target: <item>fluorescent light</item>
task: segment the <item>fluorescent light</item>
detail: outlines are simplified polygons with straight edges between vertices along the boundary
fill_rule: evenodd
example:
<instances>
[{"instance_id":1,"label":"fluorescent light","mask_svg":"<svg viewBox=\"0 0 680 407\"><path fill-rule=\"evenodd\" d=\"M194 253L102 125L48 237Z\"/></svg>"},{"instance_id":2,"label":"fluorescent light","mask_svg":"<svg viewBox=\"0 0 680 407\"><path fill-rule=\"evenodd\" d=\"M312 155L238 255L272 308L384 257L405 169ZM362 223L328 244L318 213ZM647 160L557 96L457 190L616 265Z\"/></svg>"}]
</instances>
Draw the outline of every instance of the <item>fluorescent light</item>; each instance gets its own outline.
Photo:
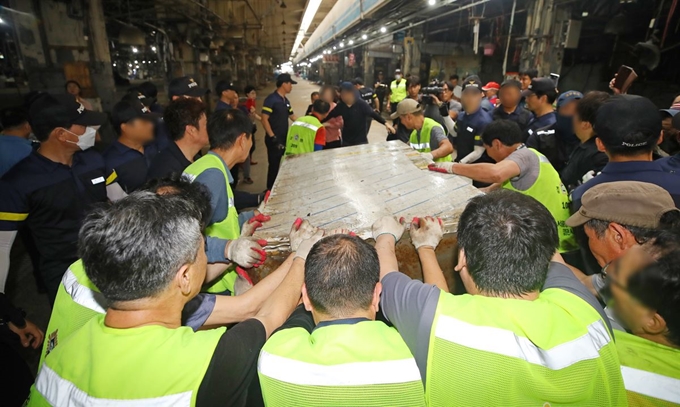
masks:
<instances>
[{"instance_id":1,"label":"fluorescent light","mask_svg":"<svg viewBox=\"0 0 680 407\"><path fill-rule=\"evenodd\" d=\"M365 34L363 34L361 38L364 40L365 40L369 37Z\"/></svg>"},{"instance_id":2,"label":"fluorescent light","mask_svg":"<svg viewBox=\"0 0 680 407\"><path fill-rule=\"evenodd\" d=\"M157 48L154 46L152 46L151 49L153 52L156 52Z\"/></svg>"},{"instance_id":3,"label":"fluorescent light","mask_svg":"<svg viewBox=\"0 0 680 407\"><path fill-rule=\"evenodd\" d=\"M4 21L1 17L0 20L0 24L4 24Z\"/></svg>"},{"instance_id":4,"label":"fluorescent light","mask_svg":"<svg viewBox=\"0 0 680 407\"><path fill-rule=\"evenodd\" d=\"M344 42L341 42L339 45L340 48L343 48L344 46Z\"/></svg>"},{"instance_id":5,"label":"fluorescent light","mask_svg":"<svg viewBox=\"0 0 680 407\"><path fill-rule=\"evenodd\" d=\"M335 46L333 46L333 50L336 50L338 48Z\"/></svg>"},{"instance_id":6,"label":"fluorescent light","mask_svg":"<svg viewBox=\"0 0 680 407\"><path fill-rule=\"evenodd\" d=\"M430 5L432 6L436 4L436 0L429 0L428 4L429 2L429 6Z\"/></svg>"},{"instance_id":7,"label":"fluorescent light","mask_svg":"<svg viewBox=\"0 0 680 407\"><path fill-rule=\"evenodd\" d=\"M291 56L295 54L301 43L317 12L322 0L310 0L307 6L300 25L300 29L298 33L295 41L292 48L291 52Z\"/></svg>"},{"instance_id":8,"label":"fluorescent light","mask_svg":"<svg viewBox=\"0 0 680 407\"><path fill-rule=\"evenodd\" d=\"M380 32L382 33L386 33L387 30L386 27L385 28L384 26L380 28Z\"/></svg>"},{"instance_id":9,"label":"fluorescent light","mask_svg":"<svg viewBox=\"0 0 680 407\"><path fill-rule=\"evenodd\" d=\"M132 47L132 51L133 53L137 53L138 51L139 50L135 47Z\"/></svg>"},{"instance_id":10,"label":"fluorescent light","mask_svg":"<svg viewBox=\"0 0 680 407\"><path fill-rule=\"evenodd\" d=\"M353 45L354 43L354 41L353 40L349 40L349 45Z\"/></svg>"}]
</instances>

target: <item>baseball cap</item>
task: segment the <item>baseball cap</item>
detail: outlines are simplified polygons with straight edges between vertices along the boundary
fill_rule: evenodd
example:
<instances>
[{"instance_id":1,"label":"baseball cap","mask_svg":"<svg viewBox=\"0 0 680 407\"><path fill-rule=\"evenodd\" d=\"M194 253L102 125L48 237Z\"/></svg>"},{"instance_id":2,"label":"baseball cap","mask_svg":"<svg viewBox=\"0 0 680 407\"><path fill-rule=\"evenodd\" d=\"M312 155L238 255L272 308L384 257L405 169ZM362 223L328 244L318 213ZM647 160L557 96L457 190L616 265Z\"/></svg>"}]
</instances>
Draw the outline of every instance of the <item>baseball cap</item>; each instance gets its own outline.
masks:
<instances>
[{"instance_id":1,"label":"baseball cap","mask_svg":"<svg viewBox=\"0 0 680 407\"><path fill-rule=\"evenodd\" d=\"M222 95L222 92L229 90L237 91L234 85L228 81L224 80L220 81L216 84L216 96L219 97Z\"/></svg>"},{"instance_id":2,"label":"baseball cap","mask_svg":"<svg viewBox=\"0 0 680 407\"><path fill-rule=\"evenodd\" d=\"M674 117L678 114L676 113L680 113L680 103L675 103L677 104L673 104L669 109L660 109L660 112L664 112L668 114L672 117Z\"/></svg>"},{"instance_id":3,"label":"baseball cap","mask_svg":"<svg viewBox=\"0 0 680 407\"><path fill-rule=\"evenodd\" d=\"M496 82L491 81L493 82L488 82L484 87L483 85L482 90L486 91L487 90L493 89L498 90L500 89L500 85Z\"/></svg>"},{"instance_id":4,"label":"baseball cap","mask_svg":"<svg viewBox=\"0 0 680 407\"><path fill-rule=\"evenodd\" d=\"M481 81L478 76L474 75L473 75L466 78L465 79L461 85L462 91L463 92L464 92L469 89L476 89L476 90L481 92L482 88L482 84Z\"/></svg>"},{"instance_id":5,"label":"baseball cap","mask_svg":"<svg viewBox=\"0 0 680 407\"><path fill-rule=\"evenodd\" d=\"M402 73L402 72L400 68L396 68L398 69L395 69L395 73Z\"/></svg>"},{"instance_id":6,"label":"baseball cap","mask_svg":"<svg viewBox=\"0 0 680 407\"><path fill-rule=\"evenodd\" d=\"M145 96L139 89L137 86L136 88L132 88L128 90L128 94L127 94L121 99L124 100L137 100L141 102L143 104L148 106L150 103L150 99Z\"/></svg>"},{"instance_id":7,"label":"baseball cap","mask_svg":"<svg viewBox=\"0 0 680 407\"><path fill-rule=\"evenodd\" d=\"M675 115L672 120L672 124L671 124L674 129L680 130L680 115Z\"/></svg>"},{"instance_id":8,"label":"baseball cap","mask_svg":"<svg viewBox=\"0 0 680 407\"><path fill-rule=\"evenodd\" d=\"M650 140L632 145L624 140L624 136L637 132L647 133L659 136L662 128L657 107L647 98L633 95L617 95L612 97L598 109L595 119L594 130L597 135L605 145L613 147L626 147L635 148L649 145Z\"/></svg>"},{"instance_id":9,"label":"baseball cap","mask_svg":"<svg viewBox=\"0 0 680 407\"><path fill-rule=\"evenodd\" d=\"M363 78L359 77L358 77L354 79L353 82L354 85L364 85L364 83Z\"/></svg>"},{"instance_id":10,"label":"baseball cap","mask_svg":"<svg viewBox=\"0 0 680 407\"><path fill-rule=\"evenodd\" d=\"M296 84L297 84L297 82L293 80L290 74L286 73L283 73L279 75L277 79L277 84L287 83Z\"/></svg>"},{"instance_id":11,"label":"baseball cap","mask_svg":"<svg viewBox=\"0 0 680 407\"><path fill-rule=\"evenodd\" d=\"M546 77L541 77L539 78L533 78L530 84L527 89L522 92L522 96L526 97L532 94L538 93L542 93L544 94L550 91L557 92L553 79Z\"/></svg>"},{"instance_id":12,"label":"baseball cap","mask_svg":"<svg viewBox=\"0 0 680 407\"><path fill-rule=\"evenodd\" d=\"M355 89L354 84L353 86L351 82L345 82L342 82L339 87L341 91L354 91Z\"/></svg>"},{"instance_id":13,"label":"baseball cap","mask_svg":"<svg viewBox=\"0 0 680 407\"><path fill-rule=\"evenodd\" d=\"M574 90L570 90L563 93L557 98L556 105L558 109L563 105L574 100L578 100L583 98L583 94L581 92Z\"/></svg>"},{"instance_id":14,"label":"baseball cap","mask_svg":"<svg viewBox=\"0 0 680 407\"><path fill-rule=\"evenodd\" d=\"M413 99L407 98L398 103L396 112L389 117L393 120L403 115L414 113L422 111L421 105L417 101Z\"/></svg>"},{"instance_id":15,"label":"baseball cap","mask_svg":"<svg viewBox=\"0 0 680 407\"><path fill-rule=\"evenodd\" d=\"M206 89L198 86L194 79L189 76L182 76L184 77L175 78L170 81L169 86L169 95L171 99L174 96L179 96L202 97L209 91Z\"/></svg>"},{"instance_id":16,"label":"baseball cap","mask_svg":"<svg viewBox=\"0 0 680 407\"><path fill-rule=\"evenodd\" d=\"M34 100L30 107L29 116L31 125L37 124L52 127L69 127L75 124L85 126L94 126L101 125L107 121L107 117L105 113L88 110L70 94L63 94L53 95L45 93Z\"/></svg>"},{"instance_id":17,"label":"baseball cap","mask_svg":"<svg viewBox=\"0 0 680 407\"><path fill-rule=\"evenodd\" d=\"M141 118L146 120L153 121L161 117L160 115L152 112L141 101L128 98L122 100L115 105L112 110L112 124L117 128L123 123L127 123L135 119Z\"/></svg>"},{"instance_id":18,"label":"baseball cap","mask_svg":"<svg viewBox=\"0 0 680 407\"><path fill-rule=\"evenodd\" d=\"M624 225L652 229L658 228L661 217L669 211L678 211L670 194L662 188L654 184L634 181L619 181L599 184L589 189L582 197L580 209L566 220L566 225L570 227L578 227L593 219L618 223Z\"/></svg>"}]
</instances>

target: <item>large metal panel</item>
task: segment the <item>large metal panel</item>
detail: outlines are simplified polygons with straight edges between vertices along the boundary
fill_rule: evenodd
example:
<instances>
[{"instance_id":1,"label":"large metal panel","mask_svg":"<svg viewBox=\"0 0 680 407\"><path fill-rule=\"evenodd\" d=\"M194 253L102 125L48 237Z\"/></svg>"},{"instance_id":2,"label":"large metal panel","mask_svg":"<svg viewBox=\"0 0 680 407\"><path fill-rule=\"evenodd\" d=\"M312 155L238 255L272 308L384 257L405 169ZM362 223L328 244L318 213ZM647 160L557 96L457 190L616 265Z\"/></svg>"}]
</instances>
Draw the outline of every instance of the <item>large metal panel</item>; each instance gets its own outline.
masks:
<instances>
[{"instance_id":1,"label":"large metal panel","mask_svg":"<svg viewBox=\"0 0 680 407\"><path fill-rule=\"evenodd\" d=\"M283 260L289 251L288 234L295 219L299 217L307 219L315 226L330 229L343 227L350 229L366 240L371 237L371 226L375 220L384 215L392 215L408 219L430 215L442 218L446 235L437 252L442 267L451 271L456 258L455 235L458 219L468 200L481 192L472 186L469 179L458 176L427 171L425 160L407 145L399 141L392 141L285 157L269 200L263 211L273 218L257 231L256 237L268 240L269 261L255 275L256 279L266 274ZM397 250L402 271L415 278L421 278L420 263L407 234L398 245Z\"/></svg>"}]
</instances>

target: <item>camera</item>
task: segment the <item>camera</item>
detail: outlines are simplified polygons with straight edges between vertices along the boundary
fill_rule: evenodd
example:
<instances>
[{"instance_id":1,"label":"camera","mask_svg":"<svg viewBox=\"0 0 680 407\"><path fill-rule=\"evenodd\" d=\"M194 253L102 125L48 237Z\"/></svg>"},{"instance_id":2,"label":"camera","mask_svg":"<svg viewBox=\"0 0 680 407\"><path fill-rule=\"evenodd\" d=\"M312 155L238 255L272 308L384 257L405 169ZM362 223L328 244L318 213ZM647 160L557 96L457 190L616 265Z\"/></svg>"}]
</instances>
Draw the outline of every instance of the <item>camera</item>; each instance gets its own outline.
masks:
<instances>
[{"instance_id":1,"label":"camera","mask_svg":"<svg viewBox=\"0 0 680 407\"><path fill-rule=\"evenodd\" d=\"M443 91L443 87L435 86L431 86L429 87L425 87L421 89L421 103L428 105L433 103L432 95L439 97Z\"/></svg>"}]
</instances>

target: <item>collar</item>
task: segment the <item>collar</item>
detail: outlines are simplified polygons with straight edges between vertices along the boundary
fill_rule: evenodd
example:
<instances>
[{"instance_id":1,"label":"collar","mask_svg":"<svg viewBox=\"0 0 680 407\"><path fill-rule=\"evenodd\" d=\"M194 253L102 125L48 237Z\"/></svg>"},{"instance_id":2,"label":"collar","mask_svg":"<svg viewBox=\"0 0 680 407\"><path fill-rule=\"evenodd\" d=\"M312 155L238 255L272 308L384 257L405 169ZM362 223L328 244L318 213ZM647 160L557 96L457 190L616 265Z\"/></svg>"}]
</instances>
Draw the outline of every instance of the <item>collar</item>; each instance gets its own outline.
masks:
<instances>
[{"instance_id":1,"label":"collar","mask_svg":"<svg viewBox=\"0 0 680 407\"><path fill-rule=\"evenodd\" d=\"M356 318L347 318L334 320L322 321L318 323L314 329L315 330L323 327L335 325L351 325L356 324L362 322L371 321L370 319L363 317L358 317Z\"/></svg>"},{"instance_id":2,"label":"collar","mask_svg":"<svg viewBox=\"0 0 680 407\"><path fill-rule=\"evenodd\" d=\"M662 169L656 161L629 161L627 162L610 162L606 164L602 171L604 173L627 173L645 171L657 171L662 172Z\"/></svg>"},{"instance_id":3,"label":"collar","mask_svg":"<svg viewBox=\"0 0 680 407\"><path fill-rule=\"evenodd\" d=\"M225 171L227 175L229 185L230 183L231 185L234 181L233 177L229 168L226 164L224 160L219 155L212 151L209 151L208 154L210 154L218 158L224 167L226 171Z\"/></svg>"}]
</instances>

